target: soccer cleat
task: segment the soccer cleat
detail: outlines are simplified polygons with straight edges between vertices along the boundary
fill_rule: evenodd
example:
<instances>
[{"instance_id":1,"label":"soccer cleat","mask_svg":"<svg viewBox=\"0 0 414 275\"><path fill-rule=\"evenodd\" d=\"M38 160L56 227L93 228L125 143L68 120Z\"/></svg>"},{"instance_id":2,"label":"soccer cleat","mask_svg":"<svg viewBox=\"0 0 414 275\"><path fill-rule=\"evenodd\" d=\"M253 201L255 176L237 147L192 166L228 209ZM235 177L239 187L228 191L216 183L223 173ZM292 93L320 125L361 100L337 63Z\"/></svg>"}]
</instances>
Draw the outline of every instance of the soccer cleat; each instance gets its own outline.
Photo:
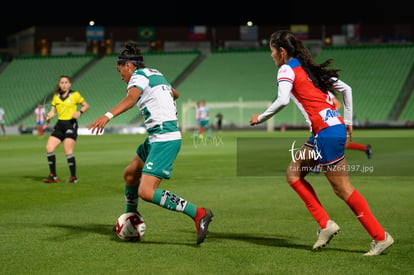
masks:
<instances>
[{"instance_id":1,"label":"soccer cleat","mask_svg":"<svg viewBox=\"0 0 414 275\"><path fill-rule=\"evenodd\" d=\"M389 233L385 232L385 237L386 237L384 241L377 241L373 240L371 243L371 247L370 251L364 254L364 256L375 256L379 255L385 250L393 245L394 241L392 237Z\"/></svg>"},{"instance_id":2,"label":"soccer cleat","mask_svg":"<svg viewBox=\"0 0 414 275\"><path fill-rule=\"evenodd\" d=\"M372 152L371 145L369 144L365 147L367 147L366 152L368 159L371 159L372 157Z\"/></svg>"},{"instance_id":3,"label":"soccer cleat","mask_svg":"<svg viewBox=\"0 0 414 275\"><path fill-rule=\"evenodd\" d=\"M195 221L196 228L197 232L197 235L196 244L201 244L204 240L206 237L208 233L208 228L209 224L212 220L213 214L211 210L202 207L202 211L205 213L199 217L198 218L196 214Z\"/></svg>"},{"instance_id":4,"label":"soccer cleat","mask_svg":"<svg viewBox=\"0 0 414 275\"><path fill-rule=\"evenodd\" d=\"M69 178L67 182L68 183L78 183L78 181L77 177L73 177L73 176Z\"/></svg>"},{"instance_id":5,"label":"soccer cleat","mask_svg":"<svg viewBox=\"0 0 414 275\"><path fill-rule=\"evenodd\" d=\"M59 182L59 180L57 176L53 174L51 174L47 177L49 178L43 179L43 182L48 183L52 183Z\"/></svg>"},{"instance_id":6,"label":"soccer cleat","mask_svg":"<svg viewBox=\"0 0 414 275\"><path fill-rule=\"evenodd\" d=\"M334 236L340 232L340 228L334 221L330 220L329 220L325 229L323 229L319 228L317 232L318 239L313 246L314 251L315 250L319 250L321 248L326 246Z\"/></svg>"}]
</instances>

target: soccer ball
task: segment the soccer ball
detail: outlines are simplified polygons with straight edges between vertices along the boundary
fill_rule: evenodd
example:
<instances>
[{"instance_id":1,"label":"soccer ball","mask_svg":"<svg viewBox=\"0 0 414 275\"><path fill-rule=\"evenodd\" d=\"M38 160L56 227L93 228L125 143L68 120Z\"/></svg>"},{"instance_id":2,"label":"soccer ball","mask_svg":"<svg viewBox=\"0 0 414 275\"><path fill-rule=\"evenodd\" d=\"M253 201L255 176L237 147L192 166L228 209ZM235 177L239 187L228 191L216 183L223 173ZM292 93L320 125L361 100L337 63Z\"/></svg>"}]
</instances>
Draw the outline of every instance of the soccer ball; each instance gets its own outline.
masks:
<instances>
[{"instance_id":1,"label":"soccer ball","mask_svg":"<svg viewBox=\"0 0 414 275\"><path fill-rule=\"evenodd\" d=\"M139 213L135 212L130 212L122 214L117 220L115 227L117 236L121 239L127 241L137 241L145 234L146 226L143 217Z\"/></svg>"}]
</instances>

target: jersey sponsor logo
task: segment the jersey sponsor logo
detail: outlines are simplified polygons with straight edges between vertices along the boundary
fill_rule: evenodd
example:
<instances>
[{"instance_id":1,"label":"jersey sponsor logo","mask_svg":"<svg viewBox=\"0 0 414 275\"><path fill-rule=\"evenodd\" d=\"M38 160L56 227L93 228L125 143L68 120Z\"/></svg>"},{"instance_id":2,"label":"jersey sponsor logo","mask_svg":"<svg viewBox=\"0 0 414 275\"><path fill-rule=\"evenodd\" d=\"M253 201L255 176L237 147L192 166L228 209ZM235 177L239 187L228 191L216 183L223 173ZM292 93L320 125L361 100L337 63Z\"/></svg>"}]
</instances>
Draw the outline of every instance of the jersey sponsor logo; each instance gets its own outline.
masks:
<instances>
[{"instance_id":1,"label":"jersey sponsor logo","mask_svg":"<svg viewBox=\"0 0 414 275\"><path fill-rule=\"evenodd\" d=\"M324 121L328 121L329 119L339 117L340 115L339 111L337 110L326 109L319 112L319 113L323 119Z\"/></svg>"}]
</instances>

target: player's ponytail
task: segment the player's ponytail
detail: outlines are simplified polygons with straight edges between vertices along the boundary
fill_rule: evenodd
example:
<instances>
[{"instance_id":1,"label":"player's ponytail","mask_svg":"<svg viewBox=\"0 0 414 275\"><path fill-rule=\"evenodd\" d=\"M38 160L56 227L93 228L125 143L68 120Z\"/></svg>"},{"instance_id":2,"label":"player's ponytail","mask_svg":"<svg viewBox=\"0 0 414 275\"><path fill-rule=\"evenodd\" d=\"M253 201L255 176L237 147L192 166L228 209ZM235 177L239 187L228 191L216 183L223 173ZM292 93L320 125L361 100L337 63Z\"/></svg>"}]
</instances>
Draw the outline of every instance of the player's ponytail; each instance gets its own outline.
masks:
<instances>
[{"instance_id":1,"label":"player's ponytail","mask_svg":"<svg viewBox=\"0 0 414 275\"><path fill-rule=\"evenodd\" d=\"M125 49L121 51L120 55L118 57L117 64L119 65L123 65L126 61L130 62L139 68L145 68L144 59L140 49L138 46L137 42L133 41L130 40L125 43Z\"/></svg>"}]
</instances>

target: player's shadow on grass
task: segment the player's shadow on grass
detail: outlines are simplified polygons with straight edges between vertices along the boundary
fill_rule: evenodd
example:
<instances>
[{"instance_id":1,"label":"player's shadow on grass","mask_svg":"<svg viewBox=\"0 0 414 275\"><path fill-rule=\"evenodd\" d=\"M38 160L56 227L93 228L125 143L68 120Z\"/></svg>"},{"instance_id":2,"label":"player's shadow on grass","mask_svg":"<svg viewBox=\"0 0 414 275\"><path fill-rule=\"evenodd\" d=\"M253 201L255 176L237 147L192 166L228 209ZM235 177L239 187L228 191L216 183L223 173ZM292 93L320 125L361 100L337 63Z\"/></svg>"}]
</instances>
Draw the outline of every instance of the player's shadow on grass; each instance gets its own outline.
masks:
<instances>
[{"instance_id":1,"label":"player's shadow on grass","mask_svg":"<svg viewBox=\"0 0 414 275\"><path fill-rule=\"evenodd\" d=\"M38 176L24 175L26 176L21 176L25 179L34 180L32 181L39 182L43 182L43 179L47 178L47 176L41 177L42 176Z\"/></svg>"},{"instance_id":2,"label":"player's shadow on grass","mask_svg":"<svg viewBox=\"0 0 414 275\"><path fill-rule=\"evenodd\" d=\"M356 253L366 252L365 251L344 249L329 247L329 246L324 248L320 251L316 251L312 250L311 245L313 244L308 244L304 245L295 243L291 241L294 237L291 238L287 237L279 237L260 236L256 234L252 235L247 233L235 233L213 232L209 232L206 240L211 239L209 240L220 239L227 239L246 242L252 243L258 245L280 247L297 249L306 250L314 252L321 252L325 250L331 250Z\"/></svg>"},{"instance_id":3,"label":"player's shadow on grass","mask_svg":"<svg viewBox=\"0 0 414 275\"><path fill-rule=\"evenodd\" d=\"M48 236L47 240L55 241L59 241L78 238L88 234L93 233L107 236L111 236L115 239L116 235L112 230L113 225L101 224L85 224L81 225L71 224L73 225L67 224L45 224L45 226L53 228L64 229L66 232L66 234L56 234L56 236Z\"/></svg>"},{"instance_id":4,"label":"player's shadow on grass","mask_svg":"<svg viewBox=\"0 0 414 275\"><path fill-rule=\"evenodd\" d=\"M227 239L251 243L257 245L276 247L280 247L298 249L312 251L311 244L298 244L291 241L295 237L283 237L261 236L256 234L242 233L211 232L209 232L205 242ZM54 236L49 236L47 240L60 242L71 239L76 239L88 234L93 233L110 237L112 241L125 242L116 237L115 233L112 231L113 225L101 224L86 224L80 225L58 224L46 224L46 226L53 228L58 228L66 230L66 234L57 234ZM168 241L143 241L142 244L158 244L198 247L200 246L193 243L179 242L172 242L170 238ZM353 253L362 253L366 251L358 250L342 249L328 246L324 248L320 252L332 250Z\"/></svg>"},{"instance_id":5,"label":"player's shadow on grass","mask_svg":"<svg viewBox=\"0 0 414 275\"><path fill-rule=\"evenodd\" d=\"M285 238L265 236L261 236L256 234L242 233L236 233L214 232L209 232L207 239L227 239L246 242L252 243L258 245L269 246L288 247L308 250L310 246L306 245L296 244L290 241L289 239Z\"/></svg>"},{"instance_id":6,"label":"player's shadow on grass","mask_svg":"<svg viewBox=\"0 0 414 275\"><path fill-rule=\"evenodd\" d=\"M52 233L51 236L47 237L47 240L51 241L55 241L59 242L72 239L82 238L82 237L92 233L98 234L110 237L111 240L122 243L137 243L135 242L127 242L122 240L118 238L113 230L113 225L99 224L86 224L80 225L58 224L46 224L47 227L63 229L67 232L65 234L56 233L54 237ZM146 244L161 244L170 245L191 246L195 246L195 244L188 243L182 242L173 242L170 240L166 241L146 241L141 243Z\"/></svg>"}]
</instances>

